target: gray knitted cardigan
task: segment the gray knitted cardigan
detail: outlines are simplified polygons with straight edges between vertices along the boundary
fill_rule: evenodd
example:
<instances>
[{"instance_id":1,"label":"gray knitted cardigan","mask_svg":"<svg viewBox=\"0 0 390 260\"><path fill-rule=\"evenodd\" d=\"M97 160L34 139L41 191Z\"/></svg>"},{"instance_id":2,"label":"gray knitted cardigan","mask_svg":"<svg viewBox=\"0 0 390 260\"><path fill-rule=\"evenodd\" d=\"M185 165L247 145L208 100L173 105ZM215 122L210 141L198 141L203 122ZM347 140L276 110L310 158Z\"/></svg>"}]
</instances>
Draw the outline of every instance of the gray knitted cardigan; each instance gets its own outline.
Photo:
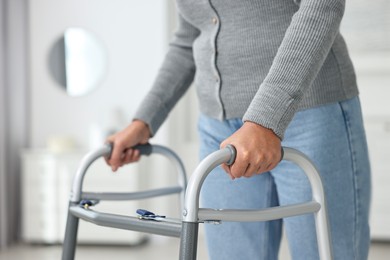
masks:
<instances>
[{"instance_id":1,"label":"gray knitted cardigan","mask_svg":"<svg viewBox=\"0 0 390 260\"><path fill-rule=\"evenodd\" d=\"M155 83L141 104L135 116L149 124L152 134L156 132L175 104L193 82L196 87L201 112L211 117L219 119L241 118L245 121L251 121L273 130L281 139L296 111L347 99L358 95L354 70L344 41L339 32L339 26L345 9L345 0L177 0L179 16L178 27Z\"/></svg>"}]
</instances>

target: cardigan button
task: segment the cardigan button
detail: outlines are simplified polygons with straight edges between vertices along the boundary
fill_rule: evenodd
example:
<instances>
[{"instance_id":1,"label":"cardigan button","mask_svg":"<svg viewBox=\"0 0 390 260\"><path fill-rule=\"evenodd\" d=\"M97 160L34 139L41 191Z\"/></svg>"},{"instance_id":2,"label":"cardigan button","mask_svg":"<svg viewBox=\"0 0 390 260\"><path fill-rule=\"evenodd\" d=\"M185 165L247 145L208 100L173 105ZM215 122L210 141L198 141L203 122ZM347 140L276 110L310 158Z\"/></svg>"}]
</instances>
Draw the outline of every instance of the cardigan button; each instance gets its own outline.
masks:
<instances>
[{"instance_id":1,"label":"cardigan button","mask_svg":"<svg viewBox=\"0 0 390 260\"><path fill-rule=\"evenodd\" d=\"M213 19L212 17L212 22L213 24L217 24L218 22L218 18L214 17Z\"/></svg>"}]
</instances>

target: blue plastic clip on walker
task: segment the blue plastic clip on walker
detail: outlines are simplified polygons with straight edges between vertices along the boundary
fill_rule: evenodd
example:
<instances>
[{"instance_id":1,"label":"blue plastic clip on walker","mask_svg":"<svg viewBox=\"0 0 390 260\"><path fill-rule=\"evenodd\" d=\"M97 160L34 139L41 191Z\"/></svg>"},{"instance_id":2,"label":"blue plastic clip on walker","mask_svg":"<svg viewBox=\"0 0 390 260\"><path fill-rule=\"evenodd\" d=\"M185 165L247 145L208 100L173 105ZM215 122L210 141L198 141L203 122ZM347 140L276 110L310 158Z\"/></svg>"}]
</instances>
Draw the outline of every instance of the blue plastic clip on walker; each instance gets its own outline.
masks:
<instances>
[{"instance_id":1,"label":"blue plastic clip on walker","mask_svg":"<svg viewBox=\"0 0 390 260\"><path fill-rule=\"evenodd\" d=\"M140 219L147 220L153 220L158 221L165 220L166 216L157 215L154 213L150 211L143 209L137 209L136 212L138 214L138 218Z\"/></svg>"}]
</instances>

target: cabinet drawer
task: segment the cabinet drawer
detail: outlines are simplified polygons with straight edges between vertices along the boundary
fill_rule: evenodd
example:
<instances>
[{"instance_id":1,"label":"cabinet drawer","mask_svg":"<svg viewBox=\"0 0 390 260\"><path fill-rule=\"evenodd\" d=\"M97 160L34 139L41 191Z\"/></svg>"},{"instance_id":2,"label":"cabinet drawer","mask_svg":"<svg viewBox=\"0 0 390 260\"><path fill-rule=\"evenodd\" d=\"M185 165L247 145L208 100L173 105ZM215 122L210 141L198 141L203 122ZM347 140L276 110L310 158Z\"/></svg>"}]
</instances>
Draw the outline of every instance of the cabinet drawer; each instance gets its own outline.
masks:
<instances>
[{"instance_id":1,"label":"cabinet drawer","mask_svg":"<svg viewBox=\"0 0 390 260\"><path fill-rule=\"evenodd\" d=\"M63 202L59 198L58 189L58 185L45 185L36 183L34 184L24 185L22 188L22 203L23 207L42 207L40 208L49 207L55 207Z\"/></svg>"},{"instance_id":2,"label":"cabinet drawer","mask_svg":"<svg viewBox=\"0 0 390 260\"><path fill-rule=\"evenodd\" d=\"M33 160L33 158L29 158L24 161L22 166L23 170L23 178L27 186L27 184L32 183L30 184L36 183L54 183L56 179L56 165L55 161L48 159L37 161Z\"/></svg>"},{"instance_id":3,"label":"cabinet drawer","mask_svg":"<svg viewBox=\"0 0 390 260\"><path fill-rule=\"evenodd\" d=\"M23 212L22 227L22 238L24 241L44 243L59 243L58 230L58 225L57 210L49 210L43 211L37 208L31 208L28 210Z\"/></svg>"}]
</instances>

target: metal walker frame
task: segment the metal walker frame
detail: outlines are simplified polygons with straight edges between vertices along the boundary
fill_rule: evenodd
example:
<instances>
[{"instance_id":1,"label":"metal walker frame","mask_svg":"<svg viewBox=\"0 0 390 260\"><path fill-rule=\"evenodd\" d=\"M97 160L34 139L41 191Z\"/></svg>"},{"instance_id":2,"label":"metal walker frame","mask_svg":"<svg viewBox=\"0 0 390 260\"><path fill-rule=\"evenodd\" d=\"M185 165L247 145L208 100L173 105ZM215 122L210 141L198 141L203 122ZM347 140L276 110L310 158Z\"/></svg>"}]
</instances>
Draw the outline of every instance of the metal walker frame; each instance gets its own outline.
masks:
<instances>
[{"instance_id":1,"label":"metal walker frame","mask_svg":"<svg viewBox=\"0 0 390 260\"><path fill-rule=\"evenodd\" d=\"M199 208L199 200L200 190L207 175L216 167L224 163L231 164L235 159L236 153L232 145L211 154L202 161L195 170L187 184L185 169L179 157L171 150L163 146L146 144L134 148L139 149L142 155L161 154L170 159L178 171L178 186L128 193L94 193L82 191L84 177L90 165L97 159L103 156L110 156L112 149L111 145L106 145L87 154L81 162L74 178L69 204L67 221L62 256L62 260L74 260L77 241L77 234L79 219L103 226L136 231L180 238L180 245L179 260L195 260L197 252L198 228L200 223L212 221L220 222L225 221L251 222L266 221L305 214L314 213L316 225L318 247L321 260L333 260L327 214L327 210L325 197L321 179L317 169L307 156L292 148L284 148L284 159L292 162L299 166L307 175L312 189L312 201L289 205L256 210L220 209L211 209ZM92 200L135 200L175 194L179 194L183 203L182 221L149 221L130 216L126 216L100 212L80 206L80 202L85 199Z\"/></svg>"}]
</instances>

